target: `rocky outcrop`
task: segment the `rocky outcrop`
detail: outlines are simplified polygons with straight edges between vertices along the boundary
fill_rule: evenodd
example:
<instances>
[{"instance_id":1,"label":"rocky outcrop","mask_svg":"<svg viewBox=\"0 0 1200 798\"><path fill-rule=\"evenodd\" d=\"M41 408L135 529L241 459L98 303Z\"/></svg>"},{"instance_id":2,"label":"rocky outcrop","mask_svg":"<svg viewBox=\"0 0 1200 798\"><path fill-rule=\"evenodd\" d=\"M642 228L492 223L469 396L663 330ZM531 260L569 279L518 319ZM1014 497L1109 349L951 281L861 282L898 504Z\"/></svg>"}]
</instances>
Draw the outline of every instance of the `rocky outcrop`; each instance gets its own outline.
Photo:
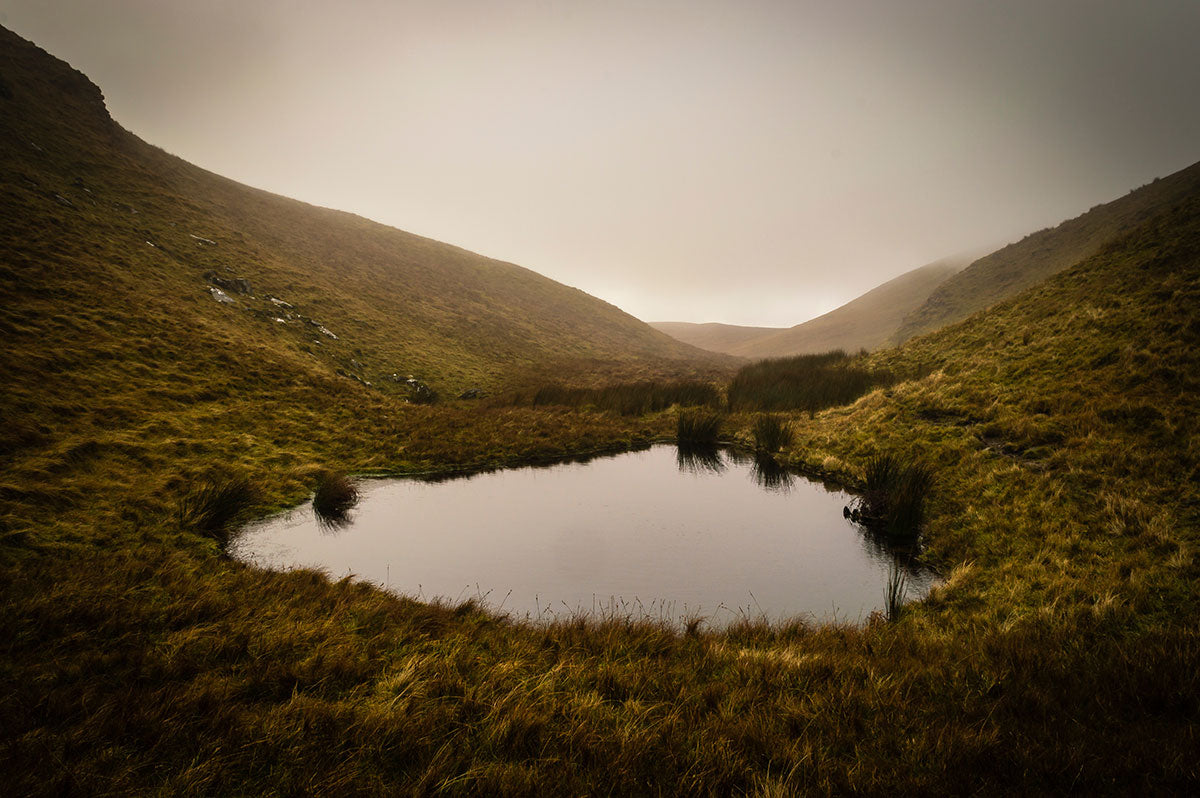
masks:
<instances>
[{"instance_id":1,"label":"rocky outcrop","mask_svg":"<svg viewBox=\"0 0 1200 798\"><path fill-rule=\"evenodd\" d=\"M209 287L209 292L214 299L220 303L227 304L236 304L236 301L220 288L216 287Z\"/></svg>"},{"instance_id":2,"label":"rocky outcrop","mask_svg":"<svg viewBox=\"0 0 1200 798\"><path fill-rule=\"evenodd\" d=\"M253 295L252 287L249 281L244 278L232 277L232 278L220 276L214 271L210 271L205 274L205 279L211 284L231 294L248 295Z\"/></svg>"}]
</instances>

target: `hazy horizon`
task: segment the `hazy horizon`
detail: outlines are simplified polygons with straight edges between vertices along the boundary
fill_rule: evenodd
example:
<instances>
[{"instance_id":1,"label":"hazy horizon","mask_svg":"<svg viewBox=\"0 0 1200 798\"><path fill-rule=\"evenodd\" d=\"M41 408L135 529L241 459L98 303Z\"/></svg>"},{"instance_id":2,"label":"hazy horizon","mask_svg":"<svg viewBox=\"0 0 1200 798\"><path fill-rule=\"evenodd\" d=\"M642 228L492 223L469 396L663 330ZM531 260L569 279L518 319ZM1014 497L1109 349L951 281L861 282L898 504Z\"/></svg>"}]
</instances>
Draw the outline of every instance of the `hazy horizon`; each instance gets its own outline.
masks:
<instances>
[{"instance_id":1,"label":"hazy horizon","mask_svg":"<svg viewBox=\"0 0 1200 798\"><path fill-rule=\"evenodd\" d=\"M101 87L114 118L142 138L206 169L273 192L348 211L528 268L593 294L647 321L691 321L786 327L811 319L908 270L957 253L1001 246L1200 160L1200 110L1192 83L1200 70L1200 4L1183 0L1120 4L1071 0L977 4L935 0L910 2L770 3L351 2L113 2L6 0L0 22L81 70Z\"/></svg>"}]
</instances>

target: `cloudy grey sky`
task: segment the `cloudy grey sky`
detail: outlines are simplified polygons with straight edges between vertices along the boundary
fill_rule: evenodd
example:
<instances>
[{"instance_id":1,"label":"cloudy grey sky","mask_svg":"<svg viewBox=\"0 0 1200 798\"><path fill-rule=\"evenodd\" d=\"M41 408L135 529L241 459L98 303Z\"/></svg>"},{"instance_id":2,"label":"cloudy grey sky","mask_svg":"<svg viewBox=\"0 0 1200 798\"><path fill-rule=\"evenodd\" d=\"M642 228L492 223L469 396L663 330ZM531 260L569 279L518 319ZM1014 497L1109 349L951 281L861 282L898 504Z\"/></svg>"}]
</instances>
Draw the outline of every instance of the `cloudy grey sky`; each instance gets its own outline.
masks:
<instances>
[{"instance_id":1,"label":"cloudy grey sky","mask_svg":"<svg viewBox=\"0 0 1200 798\"><path fill-rule=\"evenodd\" d=\"M909 269L959 251L1006 243L1200 160L1200 2L1193 0L876 0L685 2L616 0L0 0L0 22L88 74L102 88L115 119L143 138L205 168L275 192L342 209L522 265L617 304L640 318L787 326L824 312Z\"/></svg>"}]
</instances>

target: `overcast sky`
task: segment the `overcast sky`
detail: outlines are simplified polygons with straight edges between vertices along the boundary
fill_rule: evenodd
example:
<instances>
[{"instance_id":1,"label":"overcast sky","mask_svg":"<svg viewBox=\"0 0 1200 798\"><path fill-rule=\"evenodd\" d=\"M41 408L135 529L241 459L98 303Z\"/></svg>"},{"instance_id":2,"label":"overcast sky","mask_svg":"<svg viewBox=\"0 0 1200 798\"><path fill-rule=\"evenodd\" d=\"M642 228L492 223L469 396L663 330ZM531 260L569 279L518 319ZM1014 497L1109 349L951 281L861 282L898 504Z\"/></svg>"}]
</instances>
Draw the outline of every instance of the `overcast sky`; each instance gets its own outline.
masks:
<instances>
[{"instance_id":1,"label":"overcast sky","mask_svg":"<svg viewBox=\"0 0 1200 798\"><path fill-rule=\"evenodd\" d=\"M788 326L822 313L909 269L963 250L999 245L1063 220L1200 159L1200 0L841 0L825 2L635 2L631 0L427 0L0 0L0 22L86 73L103 90L114 118L139 136L202 167L288 196L349 211L528 267L614 303L640 318Z\"/></svg>"}]
</instances>

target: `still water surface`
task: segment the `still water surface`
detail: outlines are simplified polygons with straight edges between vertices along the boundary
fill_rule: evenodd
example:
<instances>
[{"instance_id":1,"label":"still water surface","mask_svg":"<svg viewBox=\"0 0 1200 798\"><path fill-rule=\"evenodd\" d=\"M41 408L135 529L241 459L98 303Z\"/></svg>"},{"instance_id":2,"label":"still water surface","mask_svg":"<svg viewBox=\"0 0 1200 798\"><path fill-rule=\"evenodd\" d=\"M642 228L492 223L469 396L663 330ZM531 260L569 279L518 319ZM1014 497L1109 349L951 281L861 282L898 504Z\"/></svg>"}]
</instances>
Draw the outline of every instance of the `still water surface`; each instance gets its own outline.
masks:
<instances>
[{"instance_id":1,"label":"still water surface","mask_svg":"<svg viewBox=\"0 0 1200 798\"><path fill-rule=\"evenodd\" d=\"M659 445L646 450L551 466L506 469L447 479L397 478L365 481L360 487L362 498L347 523L335 528L317 521L310 504L247 528L234 545L235 557L267 568L318 567L335 577L353 574L414 598L479 599L516 617L563 617L578 612L656 617L673 622L700 614L719 627L744 617L778 620L796 615L819 620L859 621L882 606L892 556L842 515L852 495L785 472L763 468L725 451L697 459L681 457L673 446ZM908 598L925 595L934 578L927 570L908 568Z\"/></svg>"}]
</instances>

